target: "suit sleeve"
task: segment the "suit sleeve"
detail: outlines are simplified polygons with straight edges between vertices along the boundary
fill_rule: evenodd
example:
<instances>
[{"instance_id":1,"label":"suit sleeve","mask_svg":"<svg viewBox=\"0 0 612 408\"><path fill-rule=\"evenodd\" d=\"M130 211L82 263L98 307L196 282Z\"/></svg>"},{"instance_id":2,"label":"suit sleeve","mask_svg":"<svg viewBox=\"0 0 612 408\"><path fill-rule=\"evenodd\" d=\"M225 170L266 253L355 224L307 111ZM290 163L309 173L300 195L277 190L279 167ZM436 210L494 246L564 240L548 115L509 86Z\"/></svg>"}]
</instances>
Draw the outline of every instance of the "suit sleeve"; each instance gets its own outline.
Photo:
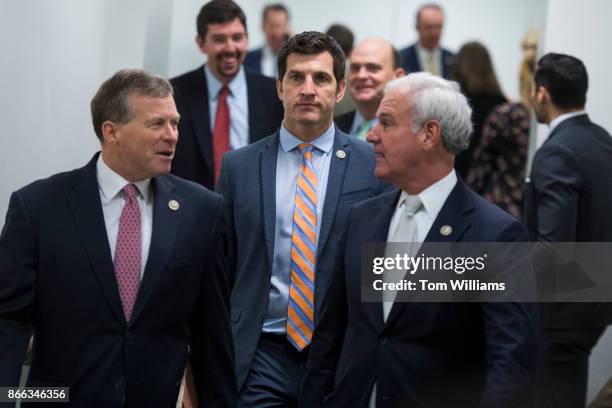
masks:
<instances>
[{"instance_id":1,"label":"suit sleeve","mask_svg":"<svg viewBox=\"0 0 612 408\"><path fill-rule=\"evenodd\" d=\"M531 180L535 187L535 197L537 217L537 240L549 242L573 242L576 235L579 193L586 181L582 179L575 159L569 151L561 147L544 145L538 153L534 162Z\"/></svg>"},{"instance_id":2,"label":"suit sleeve","mask_svg":"<svg viewBox=\"0 0 612 408\"><path fill-rule=\"evenodd\" d=\"M228 246L227 267L226 274L228 279L230 294L235 280L236 258L237 252L236 237L233 210L233 196L230 184L230 177L229 162L226 155L222 160L219 179L216 190L220 194L224 197L224 209L225 217L228 223Z\"/></svg>"},{"instance_id":3,"label":"suit sleeve","mask_svg":"<svg viewBox=\"0 0 612 408\"><path fill-rule=\"evenodd\" d=\"M5 224L0 237L0 386L16 386L19 382L21 370L32 329L31 323L34 306L36 274L38 262L37 257L37 245L31 220L21 195L17 192L11 196Z\"/></svg>"},{"instance_id":4,"label":"suit sleeve","mask_svg":"<svg viewBox=\"0 0 612 408\"><path fill-rule=\"evenodd\" d=\"M479 408L500 408L531 407L537 352L538 314L534 303L496 302L481 303L486 342L487 370L486 384ZM527 234L522 224L514 221L506 227L495 241L510 243L504 249L505 253L499 259L520 259L514 265L502 267L507 269L503 274L513 274L502 281L519 281L532 278L532 276L518 276L533 273L527 257L517 253L524 246L515 246L511 243L526 242Z\"/></svg>"},{"instance_id":5,"label":"suit sleeve","mask_svg":"<svg viewBox=\"0 0 612 408\"><path fill-rule=\"evenodd\" d=\"M348 318L348 311L345 280L344 254L347 232L350 222L351 210L349 210L344 227L339 237L338 254L332 276L324 299L320 317L316 323L302 387L299 403L299 408L317 408L322 406L326 397L332 393L336 371L344 339Z\"/></svg>"},{"instance_id":6,"label":"suit sleeve","mask_svg":"<svg viewBox=\"0 0 612 408\"><path fill-rule=\"evenodd\" d=\"M191 363L200 407L233 407L236 403L236 382L234 370L234 354L229 312L229 291L225 272L228 240L223 201L220 197L215 212L214 223L211 232L204 265L204 277L198 303L198 309L194 316L192 326L192 344Z\"/></svg>"}]
</instances>

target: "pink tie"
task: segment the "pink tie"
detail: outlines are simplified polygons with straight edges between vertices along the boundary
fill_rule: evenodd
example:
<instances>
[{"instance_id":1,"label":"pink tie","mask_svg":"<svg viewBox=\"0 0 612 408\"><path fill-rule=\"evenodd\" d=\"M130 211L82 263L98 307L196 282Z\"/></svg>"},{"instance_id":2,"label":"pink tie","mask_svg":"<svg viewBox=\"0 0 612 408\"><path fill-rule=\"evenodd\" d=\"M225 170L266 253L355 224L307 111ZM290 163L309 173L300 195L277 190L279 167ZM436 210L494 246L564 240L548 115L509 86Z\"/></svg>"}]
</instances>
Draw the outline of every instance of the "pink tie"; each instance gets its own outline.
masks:
<instances>
[{"instance_id":1,"label":"pink tie","mask_svg":"<svg viewBox=\"0 0 612 408\"><path fill-rule=\"evenodd\" d=\"M136 300L140 283L141 261L141 215L139 205L137 200L138 190L133 184L128 184L123 190L125 197L125 203L120 217L115 254L114 266L125 317L128 322L130 321L132 310Z\"/></svg>"}]
</instances>

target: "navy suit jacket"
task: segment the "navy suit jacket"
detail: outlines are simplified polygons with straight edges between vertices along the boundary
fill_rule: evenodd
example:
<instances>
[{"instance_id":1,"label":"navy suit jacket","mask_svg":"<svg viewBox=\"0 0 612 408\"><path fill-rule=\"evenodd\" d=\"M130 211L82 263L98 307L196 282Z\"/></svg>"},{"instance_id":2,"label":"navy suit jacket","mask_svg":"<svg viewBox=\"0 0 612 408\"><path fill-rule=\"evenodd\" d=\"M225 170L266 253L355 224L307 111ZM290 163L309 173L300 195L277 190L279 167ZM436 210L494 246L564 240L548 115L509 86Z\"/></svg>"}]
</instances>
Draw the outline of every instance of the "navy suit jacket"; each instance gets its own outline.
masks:
<instances>
[{"instance_id":1,"label":"navy suit jacket","mask_svg":"<svg viewBox=\"0 0 612 408\"><path fill-rule=\"evenodd\" d=\"M606 130L591 122L587 114L570 118L560 123L551 133L534 157L529 181L526 185L525 200L525 219L531 240L547 242L612 242L612 155L612 138ZM558 303L556 304L542 304L542 325L546 328L597 328L612 323L612 303Z\"/></svg>"},{"instance_id":2,"label":"navy suit jacket","mask_svg":"<svg viewBox=\"0 0 612 408\"><path fill-rule=\"evenodd\" d=\"M423 69L420 65L416 49L416 44L414 44L400 51L400 59L402 68L406 71L406 74L423 71ZM446 79L451 79L452 71L451 71L454 58L454 54L445 48L440 48L442 55L442 77Z\"/></svg>"},{"instance_id":3,"label":"navy suit jacket","mask_svg":"<svg viewBox=\"0 0 612 408\"><path fill-rule=\"evenodd\" d=\"M137 406L148 407L175 407L181 379L188 357L191 362L201 407L226 407L235 404L235 383L229 311L229 292L225 273L228 236L222 197L195 184L172 176L153 178L154 200L153 227L149 256L130 322L125 320L111 256L96 176L96 156L85 167L35 182L12 194L0 243L0 385L17 385L31 332L34 333L33 356L28 382L28 386L69 386L71 405L83 407ZM169 208L169 200L176 200L180 207L174 211Z\"/></svg>"},{"instance_id":4,"label":"navy suit jacket","mask_svg":"<svg viewBox=\"0 0 612 408\"><path fill-rule=\"evenodd\" d=\"M230 234L235 245L233 257L235 264L229 266L233 284L231 294L231 315L236 354L236 366L239 391L245 382L262 329L268 306L276 221L275 199L277 156L279 145L279 132L245 148L229 152L224 157L218 190L225 197L229 212ZM348 208L355 203L378 194L389 185L381 183L374 175L375 159L372 148L362 141L349 137L336 129L318 244L315 286L315 323L318 319L323 296L336 256L337 242L335 236ZM347 155L341 159L334 153L342 149Z\"/></svg>"},{"instance_id":5,"label":"navy suit jacket","mask_svg":"<svg viewBox=\"0 0 612 408\"><path fill-rule=\"evenodd\" d=\"M260 48L247 52L243 65L252 71L258 73L262 72L261 64L263 49L264 48Z\"/></svg>"},{"instance_id":6,"label":"navy suit jacket","mask_svg":"<svg viewBox=\"0 0 612 408\"><path fill-rule=\"evenodd\" d=\"M513 303L417 303L395 302L385 323L381 303L361 301L361 252L363 242L385 242L400 192L396 191L357 204L349 212L339 243L337 262L314 334L300 401L300 407L367 407L374 382L377 386L377 407L437 407L497 407L515 408L525 406L520 399L529 397L536 352L535 316L532 307ZM433 224L425 242L467 242L524 241L527 237L524 227L509 215L470 191L462 181L458 181ZM441 235L440 227L448 224L454 229L449 236Z\"/></svg>"},{"instance_id":7,"label":"navy suit jacket","mask_svg":"<svg viewBox=\"0 0 612 408\"><path fill-rule=\"evenodd\" d=\"M209 110L207 82L203 66L171 80L174 90L177 109L181 116L179 127L179 138L172 166L172 173L178 176L198 183L210 189L214 189L213 167L214 163L212 138L211 121ZM276 131L282 122L283 114L282 105L276 93L275 80L250 71L245 68L248 98L249 130L249 143L255 142Z\"/></svg>"},{"instance_id":8,"label":"navy suit jacket","mask_svg":"<svg viewBox=\"0 0 612 408\"><path fill-rule=\"evenodd\" d=\"M339 115L334 118L334 122L339 129L345 133L349 134L356 114L355 109L346 113Z\"/></svg>"}]
</instances>

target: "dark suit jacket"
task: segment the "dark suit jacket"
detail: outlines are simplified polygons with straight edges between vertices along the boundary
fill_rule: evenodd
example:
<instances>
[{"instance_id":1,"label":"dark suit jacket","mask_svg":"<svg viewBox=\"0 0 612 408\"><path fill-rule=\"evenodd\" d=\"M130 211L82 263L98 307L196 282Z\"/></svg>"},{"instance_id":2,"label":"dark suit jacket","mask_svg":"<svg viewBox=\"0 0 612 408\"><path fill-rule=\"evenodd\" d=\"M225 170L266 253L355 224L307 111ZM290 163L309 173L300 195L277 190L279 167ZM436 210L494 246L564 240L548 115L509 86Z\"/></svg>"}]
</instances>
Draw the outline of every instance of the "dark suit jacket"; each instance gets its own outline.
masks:
<instances>
[{"instance_id":1,"label":"dark suit jacket","mask_svg":"<svg viewBox=\"0 0 612 408\"><path fill-rule=\"evenodd\" d=\"M612 236L612 139L607 131L590 121L586 114L570 118L560 123L551 133L548 138L534 156L529 183L526 184L525 205L525 219L531 240L549 242L612 242ZM600 327L612 322L612 313L610 304L596 303L557 304L552 307L543 307L542 320L543 327L558 328L564 327L587 328Z\"/></svg>"},{"instance_id":2,"label":"dark suit jacket","mask_svg":"<svg viewBox=\"0 0 612 408\"><path fill-rule=\"evenodd\" d=\"M209 112L207 83L203 67L199 68L171 80L175 93L175 98L177 109L181 116L181 120L179 124L179 138L172 166L172 173L178 176L201 184L210 189L214 189L213 166L213 154L211 121ZM283 110L277 95L274 80L245 69L246 76L248 99L249 123L249 143L255 142L276 131L282 122Z\"/></svg>"},{"instance_id":3,"label":"dark suit jacket","mask_svg":"<svg viewBox=\"0 0 612 408\"><path fill-rule=\"evenodd\" d=\"M30 334L34 333L33 357L28 382L29 386L70 386L70 404L79 407L175 407L181 378L191 348L191 361L201 407L227 407L235 403L235 383L229 313L229 294L226 278L227 225L221 197L197 185L173 176L163 176L153 179L154 197L153 229L148 260L130 323L125 320L114 271L99 194L96 172L96 157L85 167L30 184L12 195L0 245L0 385L17 385ZM179 202L181 208L172 212L168 204L171 199Z\"/></svg>"},{"instance_id":4,"label":"dark suit jacket","mask_svg":"<svg viewBox=\"0 0 612 408\"><path fill-rule=\"evenodd\" d=\"M262 70L261 66L261 62L262 58L263 48L260 47L251 51L247 52L243 65L252 71L260 74Z\"/></svg>"},{"instance_id":5,"label":"dark suit jacket","mask_svg":"<svg viewBox=\"0 0 612 408\"><path fill-rule=\"evenodd\" d=\"M408 74L415 72L419 72L424 69L420 65L416 50L416 44L414 44L400 51L401 66L406 72ZM454 59L454 54L445 48L440 48L442 55L442 78L450 79L452 74L451 69Z\"/></svg>"},{"instance_id":6,"label":"dark suit jacket","mask_svg":"<svg viewBox=\"0 0 612 408\"><path fill-rule=\"evenodd\" d=\"M397 190L358 204L350 210L340 240L336 264L318 324L315 330L300 402L300 407L367 407L373 384L377 382L377 407L427 407L497 407L515 408L525 406L517 401L527 393L532 381L536 349L536 335L533 309L524 305L509 303L394 303L386 322L383 318L382 303L361 302L361 264L362 242L386 242L389 225L400 194ZM469 190L462 181L458 181L431 228L425 242L471 242L524 241L527 237L524 227L510 216ZM445 237L439 232L442 225L452 225L453 233Z\"/></svg>"},{"instance_id":7,"label":"dark suit jacket","mask_svg":"<svg viewBox=\"0 0 612 408\"><path fill-rule=\"evenodd\" d=\"M353 110L338 116L334 117L334 122L339 129L343 132L349 134L353 123L356 112L357 111Z\"/></svg>"},{"instance_id":8,"label":"dark suit jacket","mask_svg":"<svg viewBox=\"0 0 612 408\"><path fill-rule=\"evenodd\" d=\"M237 253L230 259L235 259L235 265L229 266L233 275L233 286L231 296L231 314L236 354L236 366L239 389L243 386L261 333L268 306L273 253L276 216L275 204L276 168L279 137L277 133L261 141L241 149L227 153L224 158L218 189L224 196L229 207L229 215L232 240L237 246ZM362 141L349 137L336 129L317 251L315 290L315 323L318 319L321 308L323 291L326 287L336 255L337 242L334 236L349 207L355 203L378 194L389 185L383 184L374 176L375 158L371 147ZM347 156L341 159L334 153L342 149Z\"/></svg>"}]
</instances>

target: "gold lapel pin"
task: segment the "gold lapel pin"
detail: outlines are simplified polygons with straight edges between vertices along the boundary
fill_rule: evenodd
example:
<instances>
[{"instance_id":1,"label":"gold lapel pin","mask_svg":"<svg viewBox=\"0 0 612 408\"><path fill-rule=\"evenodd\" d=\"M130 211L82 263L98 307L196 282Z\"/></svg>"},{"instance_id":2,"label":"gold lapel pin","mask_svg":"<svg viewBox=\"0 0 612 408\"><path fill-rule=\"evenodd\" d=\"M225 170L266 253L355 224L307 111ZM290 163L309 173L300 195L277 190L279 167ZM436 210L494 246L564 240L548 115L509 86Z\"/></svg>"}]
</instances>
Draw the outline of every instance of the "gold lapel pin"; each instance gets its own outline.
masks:
<instances>
[{"instance_id":1,"label":"gold lapel pin","mask_svg":"<svg viewBox=\"0 0 612 408\"><path fill-rule=\"evenodd\" d=\"M180 207L179 202L173 199L168 202L168 207L173 211L177 211L179 208Z\"/></svg>"},{"instance_id":2,"label":"gold lapel pin","mask_svg":"<svg viewBox=\"0 0 612 408\"><path fill-rule=\"evenodd\" d=\"M450 225L443 225L440 229L440 233L444 236L448 236L451 234L452 234L453 229L452 228Z\"/></svg>"},{"instance_id":3,"label":"gold lapel pin","mask_svg":"<svg viewBox=\"0 0 612 408\"><path fill-rule=\"evenodd\" d=\"M336 152L336 156L340 159L344 159L346 156L346 152L343 150L337 150Z\"/></svg>"}]
</instances>

